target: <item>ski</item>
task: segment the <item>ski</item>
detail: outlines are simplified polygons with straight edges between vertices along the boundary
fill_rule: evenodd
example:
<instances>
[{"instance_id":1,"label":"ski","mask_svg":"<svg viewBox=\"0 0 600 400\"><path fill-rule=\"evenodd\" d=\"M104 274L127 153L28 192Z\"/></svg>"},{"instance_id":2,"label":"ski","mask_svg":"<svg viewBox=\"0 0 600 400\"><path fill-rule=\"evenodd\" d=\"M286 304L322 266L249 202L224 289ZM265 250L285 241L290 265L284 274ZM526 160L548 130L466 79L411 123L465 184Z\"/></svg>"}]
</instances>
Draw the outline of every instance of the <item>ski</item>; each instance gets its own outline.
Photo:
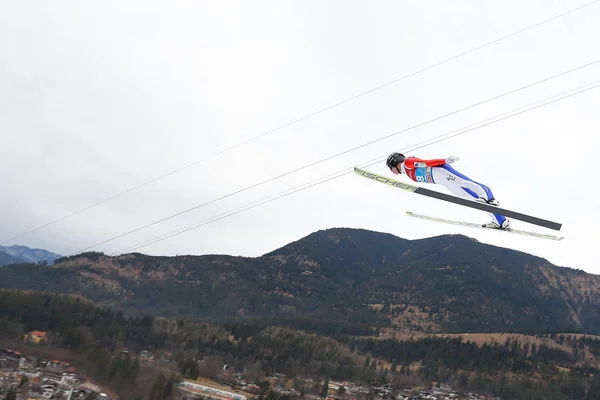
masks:
<instances>
[{"instance_id":1,"label":"ski","mask_svg":"<svg viewBox=\"0 0 600 400\"><path fill-rule=\"evenodd\" d=\"M528 215L479 202L465 199L417 186L404 183L378 174L354 167L354 171L357 175L394 187L418 194L464 206L484 211L502 215L506 217L512 218L558 231L562 228L562 224Z\"/></svg>"},{"instance_id":2,"label":"ski","mask_svg":"<svg viewBox=\"0 0 600 400\"><path fill-rule=\"evenodd\" d=\"M502 232L511 233L528 236L559 241L564 239L564 237L550 235L527 231L518 230L510 228L508 229L503 229L488 227L486 227L481 224L443 219L441 218L426 216L413 213L407 210L406 214L410 216L431 221L461 226L484 229L492 230Z\"/></svg>"}]
</instances>

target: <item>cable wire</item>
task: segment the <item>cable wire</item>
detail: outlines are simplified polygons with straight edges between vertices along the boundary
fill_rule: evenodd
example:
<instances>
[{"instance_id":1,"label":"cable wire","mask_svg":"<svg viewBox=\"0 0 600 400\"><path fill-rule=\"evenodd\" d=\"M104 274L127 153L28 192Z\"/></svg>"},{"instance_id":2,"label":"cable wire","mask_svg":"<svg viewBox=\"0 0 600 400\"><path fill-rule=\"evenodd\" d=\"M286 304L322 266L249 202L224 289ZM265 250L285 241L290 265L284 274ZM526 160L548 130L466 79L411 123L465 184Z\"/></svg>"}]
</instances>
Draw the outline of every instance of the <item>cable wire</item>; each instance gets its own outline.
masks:
<instances>
[{"instance_id":1,"label":"cable wire","mask_svg":"<svg viewBox=\"0 0 600 400\"><path fill-rule=\"evenodd\" d=\"M596 88L600 86L600 79L590 83L527 105L453 131L412 145L402 151L412 151L426 147L492 124L522 114L567 98ZM247 204L241 207L177 230L143 243L116 252L110 255L114 256L135 250L167 239L189 231L250 209L297 192L340 177L352 173L353 169L344 168L344 169L328 175L268 197ZM362 168L374 165L386 159L387 154L371 160L358 164Z\"/></svg>"},{"instance_id":2,"label":"cable wire","mask_svg":"<svg viewBox=\"0 0 600 400\"><path fill-rule=\"evenodd\" d=\"M538 27L595 4L599 2L600 0L595 0L590 2L576 7L516 31L493 40L433 64L365 91L341 101L335 103L258 135L205 157L201 159L144 182L131 188L59 218L12 237L1 243L2 246L47 227L70 218L120 197L165 178L220 155L290 126L349 102L381 89L437 67L502 41Z\"/></svg>"},{"instance_id":3,"label":"cable wire","mask_svg":"<svg viewBox=\"0 0 600 400\"><path fill-rule=\"evenodd\" d=\"M414 148L407 150L411 151L425 147L504 120L589 91L600 87L600 80L595 81L571 90L544 99L485 120L416 144L417 145L410 146ZM333 180L352 173L353 169L346 168L318 179L285 191L251 203L231 211L200 222L189 227L183 228L174 233L165 235L142 244L131 247L125 251L129 251L153 244L217 221L238 214L242 212L293 194L298 192ZM67 275L78 271L90 265L83 265L66 271L59 275L43 280L34 283L20 290L28 290L39 284L43 285ZM385 159L385 156L381 156L359 164L363 167L371 166ZM9 280L23 274L16 274L7 280ZM431 141L431 143L421 144Z\"/></svg>"},{"instance_id":4,"label":"cable wire","mask_svg":"<svg viewBox=\"0 0 600 400\"><path fill-rule=\"evenodd\" d=\"M434 118L382 137L370 141L327 157L321 159L310 163L276 176L248 186L211 200L152 222L142 226L104 240L67 255L67 257L86 251L101 245L143 230L171 219L225 199L276 180L322 163L392 137L399 135L442 119L509 95L532 87L551 80L599 63L600 59L581 65L551 76L492 97Z\"/></svg>"}]
</instances>

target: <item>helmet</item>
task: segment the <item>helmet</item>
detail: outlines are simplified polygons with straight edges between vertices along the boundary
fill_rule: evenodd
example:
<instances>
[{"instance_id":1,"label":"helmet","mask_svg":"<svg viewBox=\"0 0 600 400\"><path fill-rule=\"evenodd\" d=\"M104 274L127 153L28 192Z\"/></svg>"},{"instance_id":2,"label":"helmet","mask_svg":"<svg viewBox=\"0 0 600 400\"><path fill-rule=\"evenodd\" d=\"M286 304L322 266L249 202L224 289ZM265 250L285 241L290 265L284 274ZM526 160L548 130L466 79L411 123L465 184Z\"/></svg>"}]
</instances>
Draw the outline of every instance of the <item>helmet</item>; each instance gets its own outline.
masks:
<instances>
[{"instance_id":1,"label":"helmet","mask_svg":"<svg viewBox=\"0 0 600 400\"><path fill-rule=\"evenodd\" d=\"M405 157L404 155L400 153L394 152L387 158L386 164L387 166L390 170L394 167L401 163L405 161Z\"/></svg>"}]
</instances>

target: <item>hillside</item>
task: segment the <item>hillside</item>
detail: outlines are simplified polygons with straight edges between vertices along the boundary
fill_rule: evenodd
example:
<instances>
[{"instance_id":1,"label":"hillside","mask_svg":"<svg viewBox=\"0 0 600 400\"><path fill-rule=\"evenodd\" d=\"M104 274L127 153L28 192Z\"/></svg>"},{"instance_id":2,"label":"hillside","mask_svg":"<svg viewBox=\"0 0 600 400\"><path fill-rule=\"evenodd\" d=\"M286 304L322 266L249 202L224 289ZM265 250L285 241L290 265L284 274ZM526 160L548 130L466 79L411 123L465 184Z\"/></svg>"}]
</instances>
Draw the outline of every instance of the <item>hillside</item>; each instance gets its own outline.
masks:
<instances>
[{"instance_id":1,"label":"hillside","mask_svg":"<svg viewBox=\"0 0 600 400\"><path fill-rule=\"evenodd\" d=\"M0 266L11 264L19 263L23 262L23 261L5 252L1 251L0 252Z\"/></svg>"},{"instance_id":2,"label":"hillside","mask_svg":"<svg viewBox=\"0 0 600 400\"><path fill-rule=\"evenodd\" d=\"M56 259L61 257L59 254L53 253L43 249L31 248L19 245L13 245L11 246L0 246L0 265L16 263L39 263L44 262L50 264L52 264ZM9 255L11 259L5 259L2 257L2 253Z\"/></svg>"},{"instance_id":3,"label":"hillside","mask_svg":"<svg viewBox=\"0 0 600 400\"><path fill-rule=\"evenodd\" d=\"M346 329L346 333L357 334L370 327L392 327L430 332L571 332L600 333L600 277L577 270L558 267L543 259L524 253L484 244L460 235L447 235L419 240L407 240L387 234L355 229L332 229L316 232L261 257L249 258L222 255L154 257L136 253L110 258L100 253L89 253L61 259L53 266L16 265L1 268L0 277L3 287L41 289L55 292L80 294L100 304L116 306L129 313L148 313L165 316L184 316L217 319L238 317L273 318L293 324L301 320L303 325L314 324L315 330Z\"/></svg>"},{"instance_id":4,"label":"hillside","mask_svg":"<svg viewBox=\"0 0 600 400\"><path fill-rule=\"evenodd\" d=\"M0 290L0 342L25 353L34 352L43 357L60 354L81 369L125 398L168 398L166 379L176 382L183 378L195 380L201 377L211 377L222 385L238 389L245 384L240 381L257 382L262 395L281 400L295 398L304 391L307 398L327 392L328 380L347 381L348 394L359 400L373 399L389 388L405 399L419 393L425 396L424 388L435 389L438 382L458 390L457 400L473 399L468 393L476 391L490 399L501 395L505 400L600 399L600 341L597 337L567 334L529 336L508 334L416 335L397 339L353 337L338 340L287 328L257 325L254 320L214 324L183 318L177 319L153 318L148 316L124 318L123 314L70 296L29 292ZM50 342L40 346L23 342L23 331L40 330L45 331ZM284 397L282 391L289 382L296 395ZM377 384L389 383L393 385L384 387ZM165 395L151 395L157 391ZM270 388L281 394L270 393Z\"/></svg>"}]
</instances>

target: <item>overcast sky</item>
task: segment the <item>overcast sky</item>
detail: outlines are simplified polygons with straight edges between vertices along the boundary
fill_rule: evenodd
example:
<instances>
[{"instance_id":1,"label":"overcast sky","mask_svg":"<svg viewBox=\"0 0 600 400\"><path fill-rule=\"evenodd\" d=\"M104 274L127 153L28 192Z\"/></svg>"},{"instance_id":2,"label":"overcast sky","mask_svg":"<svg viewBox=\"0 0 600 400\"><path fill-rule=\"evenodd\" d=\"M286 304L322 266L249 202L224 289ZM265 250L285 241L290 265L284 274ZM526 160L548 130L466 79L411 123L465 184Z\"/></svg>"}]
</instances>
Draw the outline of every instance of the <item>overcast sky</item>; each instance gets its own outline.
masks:
<instances>
[{"instance_id":1,"label":"overcast sky","mask_svg":"<svg viewBox=\"0 0 600 400\"><path fill-rule=\"evenodd\" d=\"M586 3L572 0L344 1L162 1L106 0L101 2L0 0L0 242L45 224L363 92ZM336 227L364 228L413 239L458 232L483 242L528 252L560 265L600 274L597 252L599 201L597 196L600 88L415 151L422 158L460 157L454 168L491 187L502 207L563 223L560 233L512 219L512 227L566 236L559 242L439 224L408 218L404 211L473 222L488 222L487 214L396 190L350 174L138 250L152 255L215 254L258 256L318 230ZM536 81L599 59L600 7L600 2L293 124L7 244L20 244L68 254L278 175ZM423 141L599 79L600 63L387 139L90 249L110 254L280 192ZM367 169L391 176L383 162Z\"/></svg>"}]
</instances>

